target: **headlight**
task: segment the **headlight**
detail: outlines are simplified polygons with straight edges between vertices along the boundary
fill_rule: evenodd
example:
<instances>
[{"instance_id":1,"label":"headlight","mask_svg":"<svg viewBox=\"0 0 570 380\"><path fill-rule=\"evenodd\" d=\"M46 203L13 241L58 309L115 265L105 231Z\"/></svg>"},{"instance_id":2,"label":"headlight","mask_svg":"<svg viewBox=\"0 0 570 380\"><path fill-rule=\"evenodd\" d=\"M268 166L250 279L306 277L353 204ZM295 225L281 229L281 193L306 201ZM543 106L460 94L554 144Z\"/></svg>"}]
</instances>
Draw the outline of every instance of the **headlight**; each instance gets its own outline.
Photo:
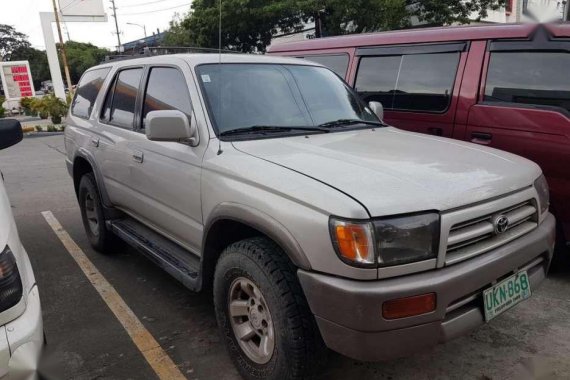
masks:
<instances>
[{"instance_id":1,"label":"headlight","mask_svg":"<svg viewBox=\"0 0 570 380\"><path fill-rule=\"evenodd\" d=\"M377 243L378 257L379 266L390 266L409 263L433 258L437 257L439 241L439 215L435 213L424 214L383 219L374 221L375 233Z\"/></svg>"},{"instance_id":2,"label":"headlight","mask_svg":"<svg viewBox=\"0 0 570 380\"><path fill-rule=\"evenodd\" d=\"M23 288L19 272L17 267L15 258L12 252L7 245L0 254L0 312L4 311L12 307L18 303L22 297Z\"/></svg>"},{"instance_id":3,"label":"headlight","mask_svg":"<svg viewBox=\"0 0 570 380\"><path fill-rule=\"evenodd\" d=\"M406 216L372 220L371 222L362 222L346 221L332 218L330 223L332 239L337 253L342 260L353 265L365 267L385 267L425 260L437 257L439 241L439 216L436 212L418 215Z\"/></svg>"},{"instance_id":4,"label":"headlight","mask_svg":"<svg viewBox=\"0 0 570 380\"><path fill-rule=\"evenodd\" d=\"M544 175L542 175L534 181L534 186L538 194L540 210L542 214L548 210L550 201L549 193L549 189L547 181Z\"/></svg>"}]
</instances>

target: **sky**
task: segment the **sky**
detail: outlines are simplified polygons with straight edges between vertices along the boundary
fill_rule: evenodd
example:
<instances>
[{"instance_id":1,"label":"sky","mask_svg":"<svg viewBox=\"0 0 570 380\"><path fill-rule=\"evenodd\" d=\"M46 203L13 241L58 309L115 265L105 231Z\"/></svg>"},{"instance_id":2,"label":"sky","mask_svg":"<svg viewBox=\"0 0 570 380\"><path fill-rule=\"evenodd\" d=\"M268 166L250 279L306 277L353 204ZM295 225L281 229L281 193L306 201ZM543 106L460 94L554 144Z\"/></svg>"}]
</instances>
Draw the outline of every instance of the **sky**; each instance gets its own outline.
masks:
<instances>
[{"instance_id":1,"label":"sky","mask_svg":"<svg viewBox=\"0 0 570 380\"><path fill-rule=\"evenodd\" d=\"M121 44L145 37L143 28L127 24L134 23L146 26L147 35L151 35L159 28L161 32L168 28L169 23L177 12L181 14L189 11L191 0L115 0L119 25ZM33 47L44 50L45 44L40 23L39 12L53 12L52 0L0 0L0 24L6 24L14 26L16 30L27 35ZM102 0L105 11L108 16L108 22L87 23L67 22L62 25L63 38L66 42L69 36L73 41L88 42L98 46L110 49L115 49L117 42L114 20L112 13L110 0ZM54 36L57 41L57 32L54 25Z\"/></svg>"}]
</instances>

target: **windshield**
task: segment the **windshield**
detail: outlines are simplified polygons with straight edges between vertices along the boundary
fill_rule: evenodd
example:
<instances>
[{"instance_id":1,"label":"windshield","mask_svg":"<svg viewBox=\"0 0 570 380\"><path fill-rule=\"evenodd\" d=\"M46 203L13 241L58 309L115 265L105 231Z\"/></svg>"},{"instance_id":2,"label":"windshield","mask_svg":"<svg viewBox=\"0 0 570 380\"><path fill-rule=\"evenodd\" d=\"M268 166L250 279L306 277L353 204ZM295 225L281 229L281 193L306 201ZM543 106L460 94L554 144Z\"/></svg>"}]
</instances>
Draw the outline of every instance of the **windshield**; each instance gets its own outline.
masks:
<instances>
[{"instance_id":1,"label":"windshield","mask_svg":"<svg viewBox=\"0 0 570 380\"><path fill-rule=\"evenodd\" d=\"M312 66L269 64L209 64L199 66L197 70L218 134L247 128L272 127L272 131L282 131L274 127L283 127L283 132L295 132L295 128L304 130L340 120L351 120L353 128L356 121L379 123L376 117L352 91L349 87L332 72L325 68Z\"/></svg>"}]
</instances>

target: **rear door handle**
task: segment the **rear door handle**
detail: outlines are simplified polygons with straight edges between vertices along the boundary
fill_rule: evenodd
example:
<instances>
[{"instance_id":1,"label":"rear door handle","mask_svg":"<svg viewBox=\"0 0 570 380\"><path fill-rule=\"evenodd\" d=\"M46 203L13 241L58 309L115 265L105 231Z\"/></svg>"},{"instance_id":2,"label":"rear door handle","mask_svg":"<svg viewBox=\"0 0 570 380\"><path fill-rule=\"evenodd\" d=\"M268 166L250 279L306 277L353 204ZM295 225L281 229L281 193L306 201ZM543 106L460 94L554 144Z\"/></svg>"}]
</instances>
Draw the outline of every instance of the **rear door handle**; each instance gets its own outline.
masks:
<instances>
[{"instance_id":1,"label":"rear door handle","mask_svg":"<svg viewBox=\"0 0 570 380\"><path fill-rule=\"evenodd\" d=\"M95 147L98 147L99 145L99 138L92 138L91 141L91 145Z\"/></svg>"},{"instance_id":2,"label":"rear door handle","mask_svg":"<svg viewBox=\"0 0 570 380\"><path fill-rule=\"evenodd\" d=\"M471 142L481 144L490 144L492 139L492 134L488 133L478 132L472 132L471 137Z\"/></svg>"},{"instance_id":3,"label":"rear door handle","mask_svg":"<svg viewBox=\"0 0 570 380\"><path fill-rule=\"evenodd\" d=\"M134 151L133 150L132 157L135 162L142 163L144 155L142 151Z\"/></svg>"}]
</instances>

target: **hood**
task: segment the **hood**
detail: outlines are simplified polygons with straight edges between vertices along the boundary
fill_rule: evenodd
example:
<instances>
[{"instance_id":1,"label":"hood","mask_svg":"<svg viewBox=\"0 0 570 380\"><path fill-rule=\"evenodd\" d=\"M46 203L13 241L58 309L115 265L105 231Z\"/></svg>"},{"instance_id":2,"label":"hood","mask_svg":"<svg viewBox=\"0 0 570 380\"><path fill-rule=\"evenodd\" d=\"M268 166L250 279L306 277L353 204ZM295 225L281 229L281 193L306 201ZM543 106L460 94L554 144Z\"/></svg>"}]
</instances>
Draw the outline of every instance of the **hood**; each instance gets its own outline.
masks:
<instances>
[{"instance_id":1,"label":"hood","mask_svg":"<svg viewBox=\"0 0 570 380\"><path fill-rule=\"evenodd\" d=\"M320 181L354 198L364 206L372 217L428 210L445 211L505 194L531 185L541 172L539 167L527 159L505 152L455 140L408 132L389 127L373 130L369 129L316 135L234 142L234 147L243 152L288 168Z\"/></svg>"}]
</instances>

